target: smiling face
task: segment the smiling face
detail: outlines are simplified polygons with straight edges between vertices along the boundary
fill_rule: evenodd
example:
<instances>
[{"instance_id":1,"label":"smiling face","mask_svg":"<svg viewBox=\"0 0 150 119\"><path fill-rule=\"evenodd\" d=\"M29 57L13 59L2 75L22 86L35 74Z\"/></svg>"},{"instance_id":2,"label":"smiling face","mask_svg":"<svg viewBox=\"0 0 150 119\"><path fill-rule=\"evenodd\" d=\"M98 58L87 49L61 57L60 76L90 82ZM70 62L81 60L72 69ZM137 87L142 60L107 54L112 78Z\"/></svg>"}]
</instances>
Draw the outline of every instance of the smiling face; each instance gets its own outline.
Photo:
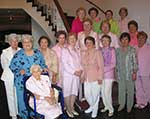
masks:
<instances>
[{"instance_id":1,"label":"smiling face","mask_svg":"<svg viewBox=\"0 0 150 119\"><path fill-rule=\"evenodd\" d=\"M12 48L13 49L17 49L18 47L18 39L13 38L12 40L11 38L10 45Z\"/></svg>"},{"instance_id":2,"label":"smiling face","mask_svg":"<svg viewBox=\"0 0 150 119\"><path fill-rule=\"evenodd\" d=\"M137 28L134 24L130 24L129 27L129 32L132 33L136 33L137 32Z\"/></svg>"},{"instance_id":3,"label":"smiling face","mask_svg":"<svg viewBox=\"0 0 150 119\"><path fill-rule=\"evenodd\" d=\"M101 29L104 34L110 33L108 32L110 31L109 24L107 22L104 22L102 25Z\"/></svg>"},{"instance_id":4,"label":"smiling face","mask_svg":"<svg viewBox=\"0 0 150 119\"><path fill-rule=\"evenodd\" d=\"M68 44L72 46L73 47L75 47L76 43L76 39L77 40L75 36L73 35L72 35L68 37Z\"/></svg>"},{"instance_id":5,"label":"smiling face","mask_svg":"<svg viewBox=\"0 0 150 119\"><path fill-rule=\"evenodd\" d=\"M83 23L83 27L84 31L89 32L92 30L92 23L91 25L90 21L86 21Z\"/></svg>"},{"instance_id":6,"label":"smiling face","mask_svg":"<svg viewBox=\"0 0 150 119\"><path fill-rule=\"evenodd\" d=\"M40 44L40 48L43 49L47 49L48 47L48 43L47 39L43 38L42 40L41 38Z\"/></svg>"},{"instance_id":7,"label":"smiling face","mask_svg":"<svg viewBox=\"0 0 150 119\"><path fill-rule=\"evenodd\" d=\"M95 46L93 42L94 41L92 41L88 39L87 39L85 43L85 47L86 46L88 50L93 49Z\"/></svg>"},{"instance_id":8,"label":"smiling face","mask_svg":"<svg viewBox=\"0 0 150 119\"><path fill-rule=\"evenodd\" d=\"M106 37L105 37L101 39L103 47L107 48L108 47L110 46L110 39Z\"/></svg>"},{"instance_id":9,"label":"smiling face","mask_svg":"<svg viewBox=\"0 0 150 119\"><path fill-rule=\"evenodd\" d=\"M58 39L57 39L59 44L62 45L64 45L65 41L65 39L66 39L64 34L60 34L58 37Z\"/></svg>"},{"instance_id":10,"label":"smiling face","mask_svg":"<svg viewBox=\"0 0 150 119\"><path fill-rule=\"evenodd\" d=\"M121 42L121 46L124 47L128 47L129 45L129 41L128 37L124 37L119 41Z\"/></svg>"},{"instance_id":11,"label":"smiling face","mask_svg":"<svg viewBox=\"0 0 150 119\"><path fill-rule=\"evenodd\" d=\"M91 10L90 12L90 16L93 20L94 19L97 17L97 12L95 10Z\"/></svg>"},{"instance_id":12,"label":"smiling face","mask_svg":"<svg viewBox=\"0 0 150 119\"><path fill-rule=\"evenodd\" d=\"M79 10L77 13L77 15L81 21L85 18L86 14L84 10Z\"/></svg>"},{"instance_id":13,"label":"smiling face","mask_svg":"<svg viewBox=\"0 0 150 119\"><path fill-rule=\"evenodd\" d=\"M144 36L139 36L138 39L138 47L143 47L143 46L146 42L146 37Z\"/></svg>"},{"instance_id":14,"label":"smiling face","mask_svg":"<svg viewBox=\"0 0 150 119\"><path fill-rule=\"evenodd\" d=\"M108 12L106 12L105 16L107 20L108 20L112 19L113 15L109 10Z\"/></svg>"},{"instance_id":15,"label":"smiling face","mask_svg":"<svg viewBox=\"0 0 150 119\"><path fill-rule=\"evenodd\" d=\"M120 17L123 19L127 16L127 11L125 9L121 9L119 13Z\"/></svg>"},{"instance_id":16,"label":"smiling face","mask_svg":"<svg viewBox=\"0 0 150 119\"><path fill-rule=\"evenodd\" d=\"M31 50L33 45L31 40L27 38L25 38L22 43L24 50Z\"/></svg>"},{"instance_id":17,"label":"smiling face","mask_svg":"<svg viewBox=\"0 0 150 119\"><path fill-rule=\"evenodd\" d=\"M40 80L41 71L39 67L36 67L32 68L32 73L33 77L37 80Z\"/></svg>"}]
</instances>

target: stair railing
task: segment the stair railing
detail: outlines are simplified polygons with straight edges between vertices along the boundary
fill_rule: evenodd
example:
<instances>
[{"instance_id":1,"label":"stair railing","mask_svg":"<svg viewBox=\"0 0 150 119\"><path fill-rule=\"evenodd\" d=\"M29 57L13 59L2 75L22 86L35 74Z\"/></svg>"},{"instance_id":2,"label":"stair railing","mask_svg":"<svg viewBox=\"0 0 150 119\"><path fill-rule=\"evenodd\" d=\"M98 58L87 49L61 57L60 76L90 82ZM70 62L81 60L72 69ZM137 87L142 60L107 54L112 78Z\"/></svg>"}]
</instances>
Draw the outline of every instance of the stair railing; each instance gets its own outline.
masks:
<instances>
[{"instance_id":1,"label":"stair railing","mask_svg":"<svg viewBox=\"0 0 150 119\"><path fill-rule=\"evenodd\" d=\"M33 6L36 6L37 7L37 11L41 11L42 12L41 15L44 16L45 16L45 20L47 21L47 20L49 21L49 25L52 26L52 30L55 31L60 30L64 30L68 32L70 31L70 27L66 17L64 14L63 10L60 5L58 1L59 0L31 0L33 4Z\"/></svg>"},{"instance_id":2,"label":"stair railing","mask_svg":"<svg viewBox=\"0 0 150 119\"><path fill-rule=\"evenodd\" d=\"M94 3L89 0L86 0L87 2L94 6L98 9L104 14L105 14L105 11L103 10L98 6Z\"/></svg>"}]
</instances>

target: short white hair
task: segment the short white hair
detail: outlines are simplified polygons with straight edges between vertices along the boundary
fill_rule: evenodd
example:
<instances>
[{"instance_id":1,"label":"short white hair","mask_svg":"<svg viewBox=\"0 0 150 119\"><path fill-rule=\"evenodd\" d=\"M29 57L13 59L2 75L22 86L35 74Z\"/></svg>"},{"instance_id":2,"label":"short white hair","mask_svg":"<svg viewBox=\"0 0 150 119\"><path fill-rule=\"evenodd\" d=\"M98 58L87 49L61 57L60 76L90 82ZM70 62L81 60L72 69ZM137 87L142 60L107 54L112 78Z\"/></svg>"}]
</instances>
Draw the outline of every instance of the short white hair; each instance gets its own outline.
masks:
<instances>
[{"instance_id":1,"label":"short white hair","mask_svg":"<svg viewBox=\"0 0 150 119\"><path fill-rule=\"evenodd\" d=\"M19 39L19 38L17 34L16 33L12 33L8 35L8 40L10 43L12 39L20 40Z\"/></svg>"},{"instance_id":2,"label":"short white hair","mask_svg":"<svg viewBox=\"0 0 150 119\"><path fill-rule=\"evenodd\" d=\"M24 39L29 39L33 44L33 39L32 35L28 34L24 34L23 36L22 34L22 41L23 43Z\"/></svg>"},{"instance_id":3,"label":"short white hair","mask_svg":"<svg viewBox=\"0 0 150 119\"><path fill-rule=\"evenodd\" d=\"M30 73L32 74L34 69L38 69L38 71L42 71L42 69L39 65L35 64L33 64L30 69Z\"/></svg>"}]
</instances>

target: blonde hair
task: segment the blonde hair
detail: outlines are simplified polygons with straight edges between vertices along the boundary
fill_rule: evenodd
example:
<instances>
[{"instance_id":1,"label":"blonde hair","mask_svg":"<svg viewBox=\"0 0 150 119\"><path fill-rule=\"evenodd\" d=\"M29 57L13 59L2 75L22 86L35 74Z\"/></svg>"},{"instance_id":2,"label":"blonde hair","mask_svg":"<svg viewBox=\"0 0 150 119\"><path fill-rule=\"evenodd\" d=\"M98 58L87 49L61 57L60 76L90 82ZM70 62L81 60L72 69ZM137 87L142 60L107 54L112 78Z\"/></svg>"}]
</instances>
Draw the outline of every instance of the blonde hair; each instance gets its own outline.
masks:
<instances>
[{"instance_id":1,"label":"blonde hair","mask_svg":"<svg viewBox=\"0 0 150 119\"><path fill-rule=\"evenodd\" d=\"M93 23L91 19L87 18L86 17L83 21L83 23L88 22L92 25L93 25Z\"/></svg>"},{"instance_id":2,"label":"blonde hair","mask_svg":"<svg viewBox=\"0 0 150 119\"><path fill-rule=\"evenodd\" d=\"M80 11L84 11L84 12L86 16L86 9L82 7L79 7L76 11L76 16L78 16L78 12Z\"/></svg>"}]
</instances>

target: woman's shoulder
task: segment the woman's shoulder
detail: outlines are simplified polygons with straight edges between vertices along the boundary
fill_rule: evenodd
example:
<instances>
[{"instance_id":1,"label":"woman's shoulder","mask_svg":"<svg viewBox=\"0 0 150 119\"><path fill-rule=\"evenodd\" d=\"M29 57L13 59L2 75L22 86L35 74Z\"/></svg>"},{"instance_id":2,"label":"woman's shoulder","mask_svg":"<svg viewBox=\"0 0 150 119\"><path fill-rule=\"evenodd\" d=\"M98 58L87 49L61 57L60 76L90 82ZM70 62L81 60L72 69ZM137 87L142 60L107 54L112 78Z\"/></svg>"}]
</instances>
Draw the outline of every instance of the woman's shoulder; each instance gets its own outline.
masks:
<instances>
[{"instance_id":1,"label":"woman's shoulder","mask_svg":"<svg viewBox=\"0 0 150 119\"><path fill-rule=\"evenodd\" d=\"M47 75L41 75L41 79L47 82L51 81L50 80L49 76Z\"/></svg>"},{"instance_id":2,"label":"woman's shoulder","mask_svg":"<svg viewBox=\"0 0 150 119\"><path fill-rule=\"evenodd\" d=\"M15 53L14 57L20 57L24 56L24 49L21 49Z\"/></svg>"},{"instance_id":3,"label":"woman's shoulder","mask_svg":"<svg viewBox=\"0 0 150 119\"><path fill-rule=\"evenodd\" d=\"M43 56L40 50L39 49L35 49L35 47L33 50L36 56L37 55L42 55Z\"/></svg>"}]
</instances>

